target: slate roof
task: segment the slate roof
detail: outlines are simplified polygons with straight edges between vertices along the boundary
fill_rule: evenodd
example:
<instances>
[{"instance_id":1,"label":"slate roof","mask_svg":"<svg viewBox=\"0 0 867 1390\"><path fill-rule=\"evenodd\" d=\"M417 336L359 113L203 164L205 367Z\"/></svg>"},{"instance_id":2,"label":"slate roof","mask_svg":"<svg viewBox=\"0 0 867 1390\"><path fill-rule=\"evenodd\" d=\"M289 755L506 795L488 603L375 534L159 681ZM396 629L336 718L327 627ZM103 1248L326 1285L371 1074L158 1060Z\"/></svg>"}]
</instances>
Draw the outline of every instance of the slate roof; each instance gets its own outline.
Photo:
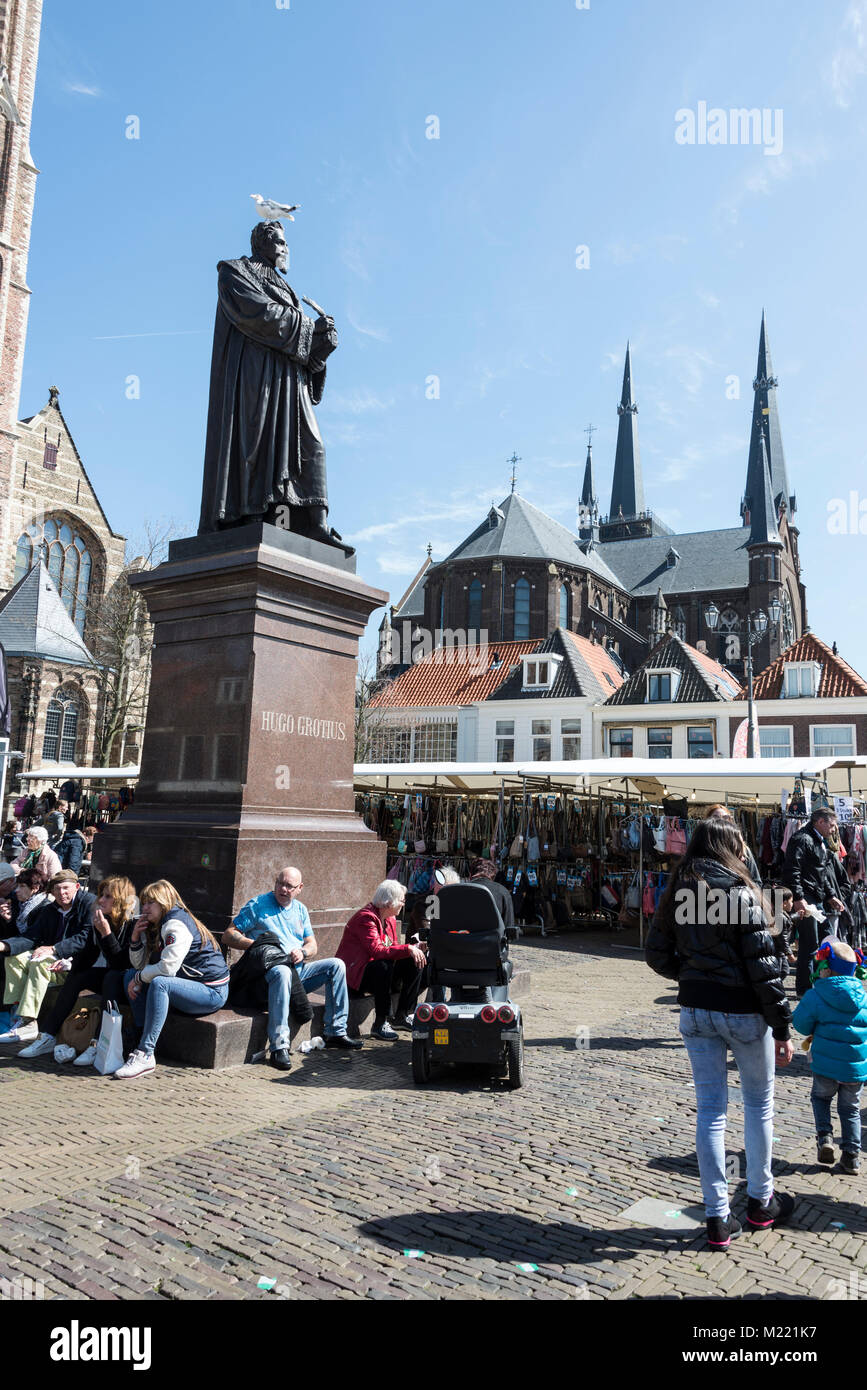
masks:
<instances>
[{"instance_id":1,"label":"slate roof","mask_svg":"<svg viewBox=\"0 0 867 1390\"><path fill-rule=\"evenodd\" d=\"M516 493L507 496L499 506L504 518L496 527L491 527L487 519L448 556L449 560L499 557L540 559L565 562L588 571L619 587L624 587L601 554L601 547L585 552L577 536Z\"/></svg>"},{"instance_id":2,"label":"slate roof","mask_svg":"<svg viewBox=\"0 0 867 1390\"><path fill-rule=\"evenodd\" d=\"M536 643L535 654L542 655L546 653L560 654L563 658L550 689L545 691L523 689L523 666L514 672L488 696L488 700L496 700L586 698L595 702L604 702L612 691L621 685L624 678L619 668L605 648L584 637L558 627L547 639Z\"/></svg>"},{"instance_id":3,"label":"slate roof","mask_svg":"<svg viewBox=\"0 0 867 1390\"><path fill-rule=\"evenodd\" d=\"M675 698L671 703L679 704L712 701L728 702L742 697L742 689L736 677L718 662L685 642L674 634L668 634L657 645L641 665L605 702L610 705L638 705L646 703L647 688L646 671L658 669L673 669L682 672Z\"/></svg>"},{"instance_id":4,"label":"slate roof","mask_svg":"<svg viewBox=\"0 0 867 1390\"><path fill-rule=\"evenodd\" d=\"M93 665L94 661L67 611L44 563L40 559L0 601L0 644L9 656L41 657L77 665Z\"/></svg>"},{"instance_id":5,"label":"slate roof","mask_svg":"<svg viewBox=\"0 0 867 1390\"><path fill-rule=\"evenodd\" d=\"M392 612L393 621L424 616L425 601L424 595L427 572L432 562L429 554L402 597L393 607Z\"/></svg>"},{"instance_id":6,"label":"slate roof","mask_svg":"<svg viewBox=\"0 0 867 1390\"><path fill-rule=\"evenodd\" d=\"M636 596L653 596L660 587L665 595L744 588L748 583L748 553L745 547L749 539L749 528L739 527L666 536L653 536L601 543L597 549L607 567L618 576L620 585ZM679 562L670 568L665 557L672 548L678 552Z\"/></svg>"},{"instance_id":7,"label":"slate roof","mask_svg":"<svg viewBox=\"0 0 867 1390\"><path fill-rule=\"evenodd\" d=\"M810 632L804 634L756 677L754 683L754 694L756 699L779 699L783 688L784 666L789 663L817 662L822 668L817 698L859 697L867 695L867 682L839 656L835 656L832 649Z\"/></svg>"},{"instance_id":8,"label":"slate roof","mask_svg":"<svg viewBox=\"0 0 867 1390\"><path fill-rule=\"evenodd\" d=\"M415 663L377 694L371 702L371 707L383 709L390 708L451 706L468 704L485 699L509 676L510 671L523 655L533 653L540 644L538 639L489 644L485 647L468 647L438 648L421 661Z\"/></svg>"}]
</instances>

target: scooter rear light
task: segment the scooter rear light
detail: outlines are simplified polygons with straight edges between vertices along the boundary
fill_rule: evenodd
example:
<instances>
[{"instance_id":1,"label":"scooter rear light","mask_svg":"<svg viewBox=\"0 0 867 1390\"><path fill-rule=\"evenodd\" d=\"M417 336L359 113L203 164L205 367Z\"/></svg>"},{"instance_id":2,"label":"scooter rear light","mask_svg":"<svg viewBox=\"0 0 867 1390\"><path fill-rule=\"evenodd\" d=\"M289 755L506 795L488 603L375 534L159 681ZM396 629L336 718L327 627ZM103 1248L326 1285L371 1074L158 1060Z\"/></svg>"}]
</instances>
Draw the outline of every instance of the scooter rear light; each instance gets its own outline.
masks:
<instances>
[{"instance_id":1,"label":"scooter rear light","mask_svg":"<svg viewBox=\"0 0 867 1390\"><path fill-rule=\"evenodd\" d=\"M497 1018L497 1010L489 1005L485 1005L480 1012L480 1017L483 1022L488 1023L493 1023Z\"/></svg>"},{"instance_id":2,"label":"scooter rear light","mask_svg":"<svg viewBox=\"0 0 867 1390\"><path fill-rule=\"evenodd\" d=\"M416 1008L415 1018L418 1023L426 1023L431 1019L433 1011L430 1005L426 1004L421 1004Z\"/></svg>"},{"instance_id":3,"label":"scooter rear light","mask_svg":"<svg viewBox=\"0 0 867 1390\"><path fill-rule=\"evenodd\" d=\"M449 1011L446 1005L442 1004L437 1004L433 1010L433 1017L434 1021L442 1023L448 1020L449 1016Z\"/></svg>"},{"instance_id":4,"label":"scooter rear light","mask_svg":"<svg viewBox=\"0 0 867 1390\"><path fill-rule=\"evenodd\" d=\"M507 1005L502 1005L498 1011L498 1018L501 1023L508 1024L513 1022L515 1018L515 1014L512 1008Z\"/></svg>"}]
</instances>

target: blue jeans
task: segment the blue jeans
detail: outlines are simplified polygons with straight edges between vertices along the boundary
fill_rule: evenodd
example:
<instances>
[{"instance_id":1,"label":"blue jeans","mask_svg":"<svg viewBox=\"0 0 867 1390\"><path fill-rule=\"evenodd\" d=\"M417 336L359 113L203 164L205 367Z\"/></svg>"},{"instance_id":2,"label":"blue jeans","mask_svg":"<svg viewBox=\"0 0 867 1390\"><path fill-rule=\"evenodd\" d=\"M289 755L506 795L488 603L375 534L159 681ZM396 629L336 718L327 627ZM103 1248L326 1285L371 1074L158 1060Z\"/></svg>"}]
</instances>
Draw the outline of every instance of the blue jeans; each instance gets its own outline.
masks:
<instances>
[{"instance_id":1,"label":"blue jeans","mask_svg":"<svg viewBox=\"0 0 867 1390\"><path fill-rule=\"evenodd\" d=\"M726 1217L730 1210L725 1165L725 1135L728 1095L726 1063L729 1047L733 1053L740 1076L743 1097L748 1196L766 1203L774 1191L771 1171L774 1076L774 1050L772 1033L760 1014L728 1014L681 1007L680 1029L692 1068L697 1101L696 1149L707 1217Z\"/></svg>"},{"instance_id":2,"label":"blue jeans","mask_svg":"<svg viewBox=\"0 0 867 1390\"><path fill-rule=\"evenodd\" d=\"M811 1095L811 1101L818 1135L833 1135L833 1126L831 1116L831 1099L837 1094L837 1107L841 1125L843 1151L850 1153L859 1153L861 1149L861 1131L860 1098L863 1083L845 1083L814 1074Z\"/></svg>"},{"instance_id":3,"label":"blue jeans","mask_svg":"<svg viewBox=\"0 0 867 1390\"><path fill-rule=\"evenodd\" d=\"M225 1006L228 995L228 984L215 987L199 982L175 976L160 975L144 986L136 1000L129 1001L136 1026L143 1030L138 1049L148 1055L153 1055L157 1041L166 1019L170 1006L182 1013L194 1016L204 1016ZM129 970L124 974L124 988L133 979L137 971Z\"/></svg>"},{"instance_id":4,"label":"blue jeans","mask_svg":"<svg viewBox=\"0 0 867 1390\"><path fill-rule=\"evenodd\" d=\"M295 967L300 981L307 993L324 984L326 988L324 1025L326 1035L346 1034L349 1005L344 962L335 958L327 958L319 961L302 962ZM290 1045L290 1031L289 1012L291 988L291 972L288 966L276 965L267 971L265 977L268 987L268 1026L269 1040L272 1050L288 1049Z\"/></svg>"}]
</instances>

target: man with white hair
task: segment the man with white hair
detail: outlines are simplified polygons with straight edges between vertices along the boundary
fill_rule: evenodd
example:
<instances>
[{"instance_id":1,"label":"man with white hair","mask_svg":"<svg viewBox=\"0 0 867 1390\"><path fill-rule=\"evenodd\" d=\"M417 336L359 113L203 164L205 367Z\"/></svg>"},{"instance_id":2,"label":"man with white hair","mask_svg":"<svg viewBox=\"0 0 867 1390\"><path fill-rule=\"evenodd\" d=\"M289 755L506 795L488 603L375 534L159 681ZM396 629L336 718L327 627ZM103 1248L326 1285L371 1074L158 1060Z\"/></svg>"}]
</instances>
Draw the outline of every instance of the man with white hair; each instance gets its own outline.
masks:
<instances>
[{"instance_id":1,"label":"man with white hair","mask_svg":"<svg viewBox=\"0 0 867 1390\"><path fill-rule=\"evenodd\" d=\"M352 1049L363 1047L362 1040L348 1037L346 1032L349 1006L345 969L342 960L328 958L312 963L318 949L307 909L297 898L304 886L299 868L290 865L278 873L273 891L261 894L247 903L223 936L223 945L242 951L248 950L257 938L267 933L273 934L283 944L306 993L325 985L325 1047ZM272 1065L281 1070L291 1069L289 1012L291 997L291 968L287 965L274 965L264 975L268 985L268 1028Z\"/></svg>"},{"instance_id":2,"label":"man with white hair","mask_svg":"<svg viewBox=\"0 0 867 1390\"><path fill-rule=\"evenodd\" d=\"M423 947L413 943L399 943L396 917L405 904L406 890L397 880L386 879L376 887L371 902L354 914L345 928L337 954L346 967L346 975L351 994L355 996L373 995L375 1012L371 1036L386 1041L394 1041L399 1036L394 1025L407 1027L426 982L427 959ZM390 1020L392 995L397 991L400 997L395 1018Z\"/></svg>"}]
</instances>

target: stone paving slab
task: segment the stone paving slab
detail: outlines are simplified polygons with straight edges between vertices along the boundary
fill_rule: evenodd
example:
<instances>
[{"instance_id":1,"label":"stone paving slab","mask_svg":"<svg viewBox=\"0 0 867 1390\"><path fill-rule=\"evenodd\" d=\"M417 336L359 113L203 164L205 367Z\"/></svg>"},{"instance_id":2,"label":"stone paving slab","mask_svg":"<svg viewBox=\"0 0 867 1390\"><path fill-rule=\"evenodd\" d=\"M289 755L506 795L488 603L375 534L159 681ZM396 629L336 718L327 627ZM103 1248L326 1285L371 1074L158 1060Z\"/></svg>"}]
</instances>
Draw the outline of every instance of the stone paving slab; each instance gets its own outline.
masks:
<instances>
[{"instance_id":1,"label":"stone paving slab","mask_svg":"<svg viewBox=\"0 0 867 1390\"><path fill-rule=\"evenodd\" d=\"M726 1254L704 1250L703 1232L654 1230L624 1219L626 1209L647 1198L684 1211L701 1201L694 1149L694 1105L688 1063L677 1033L673 992L633 953L616 950L608 937L564 937L522 942L513 952L533 973L533 994L526 1003L526 1085L512 1093L474 1072L454 1073L424 1089L411 1084L408 1041L367 1044L361 1054L314 1053L286 1076L260 1065L215 1072L167 1065L133 1084L59 1068L51 1061L17 1062L14 1048L0 1048L0 1275L42 1279L47 1298L70 1299L567 1299L826 1298L866 1266L864 1181L817 1168L813 1144L808 1065L802 1053L778 1080L775 1159L780 1184L799 1197L796 1225L784 1231L742 1236ZM727 1150L743 1166L742 1113L733 1071ZM256 1288L262 1276L277 1281L269 1292Z\"/></svg>"}]
</instances>

